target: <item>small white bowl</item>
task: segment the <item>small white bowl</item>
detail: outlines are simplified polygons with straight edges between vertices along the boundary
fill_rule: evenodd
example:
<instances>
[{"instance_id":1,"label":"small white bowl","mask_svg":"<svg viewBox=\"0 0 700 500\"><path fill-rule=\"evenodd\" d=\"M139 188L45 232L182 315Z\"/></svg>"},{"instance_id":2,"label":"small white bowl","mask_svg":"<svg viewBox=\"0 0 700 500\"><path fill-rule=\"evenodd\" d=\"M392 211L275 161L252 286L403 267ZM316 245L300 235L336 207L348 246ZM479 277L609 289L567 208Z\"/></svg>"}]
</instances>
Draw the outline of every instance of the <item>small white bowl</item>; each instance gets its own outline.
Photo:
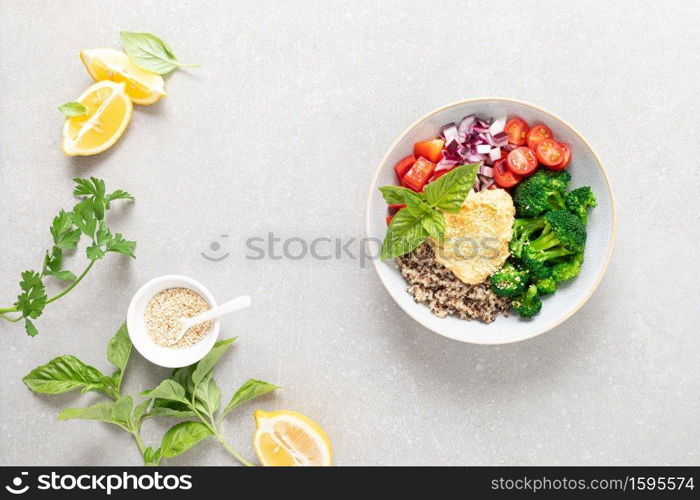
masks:
<instances>
[{"instance_id":1,"label":"small white bowl","mask_svg":"<svg viewBox=\"0 0 700 500\"><path fill-rule=\"evenodd\" d=\"M212 309L217 306L216 300L210 291L200 283L193 279L179 275L165 275L147 282L136 292L129 305L127 316L127 325L130 338L134 346L140 354L153 363L163 367L174 368L187 366L197 362L205 356L212 348L218 337L220 329L220 320L216 320L204 339L192 346L185 348L168 348L159 346L152 341L146 329L144 314L149 301L158 293L169 288L187 288L195 291L204 297Z\"/></svg>"},{"instance_id":2,"label":"small white bowl","mask_svg":"<svg viewBox=\"0 0 700 500\"><path fill-rule=\"evenodd\" d=\"M507 98L476 98L453 103L431 112L407 128L395 141L379 164L370 188L367 205L367 234L373 240L383 241L386 231L386 204L378 190L379 186L397 184L393 167L398 161L411 153L415 142L435 138L444 124L458 121L470 114L490 118L506 115L522 117L529 124L543 123L550 127L556 137L571 146L572 160L569 170L572 176L571 188L587 185L591 187L597 198L598 206L590 210L587 225L588 237L585 252L585 261L577 278L560 286L554 295L542 298L543 306L539 314L529 320L520 319L515 313L506 318L500 317L490 324L463 320L453 316L439 318L430 312L425 304L415 302L406 290L407 286L394 261L383 262L375 258L374 266L382 282L391 296L406 313L425 327L443 336L463 342L482 344L505 344L529 339L552 329L564 322L583 306L600 284L611 257L615 235L615 202L608 175L600 159L591 146L573 126L547 110L529 103Z\"/></svg>"}]
</instances>

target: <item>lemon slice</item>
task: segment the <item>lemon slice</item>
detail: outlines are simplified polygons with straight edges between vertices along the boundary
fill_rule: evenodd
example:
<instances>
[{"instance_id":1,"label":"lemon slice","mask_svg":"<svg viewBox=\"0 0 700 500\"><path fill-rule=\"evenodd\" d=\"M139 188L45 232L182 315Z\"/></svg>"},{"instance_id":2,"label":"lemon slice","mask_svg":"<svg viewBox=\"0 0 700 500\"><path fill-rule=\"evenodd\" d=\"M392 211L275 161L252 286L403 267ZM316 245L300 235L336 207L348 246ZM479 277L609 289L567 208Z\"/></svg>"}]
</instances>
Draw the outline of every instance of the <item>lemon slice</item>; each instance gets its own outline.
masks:
<instances>
[{"instance_id":1,"label":"lemon slice","mask_svg":"<svg viewBox=\"0 0 700 500\"><path fill-rule=\"evenodd\" d=\"M254 447L261 464L265 466L330 466L332 455L330 440L321 427L315 422L306 416L296 412L287 410L274 412L266 412L258 410L253 414L256 421L256 430L254 438Z\"/></svg>"},{"instance_id":2,"label":"lemon slice","mask_svg":"<svg viewBox=\"0 0 700 500\"><path fill-rule=\"evenodd\" d=\"M97 154L109 148L121 137L131 118L133 108L131 100L125 93L125 84L106 80L95 83L76 100L87 108L87 114L66 118L64 126L62 148L65 154L69 156L84 156Z\"/></svg>"},{"instance_id":3,"label":"lemon slice","mask_svg":"<svg viewBox=\"0 0 700 500\"><path fill-rule=\"evenodd\" d=\"M113 49L86 49L80 52L80 57L92 78L96 81L110 80L119 83L124 83L126 87L126 93L134 103L144 105L152 104L165 95L163 78L159 75L143 69L133 64L125 52Z\"/></svg>"}]
</instances>

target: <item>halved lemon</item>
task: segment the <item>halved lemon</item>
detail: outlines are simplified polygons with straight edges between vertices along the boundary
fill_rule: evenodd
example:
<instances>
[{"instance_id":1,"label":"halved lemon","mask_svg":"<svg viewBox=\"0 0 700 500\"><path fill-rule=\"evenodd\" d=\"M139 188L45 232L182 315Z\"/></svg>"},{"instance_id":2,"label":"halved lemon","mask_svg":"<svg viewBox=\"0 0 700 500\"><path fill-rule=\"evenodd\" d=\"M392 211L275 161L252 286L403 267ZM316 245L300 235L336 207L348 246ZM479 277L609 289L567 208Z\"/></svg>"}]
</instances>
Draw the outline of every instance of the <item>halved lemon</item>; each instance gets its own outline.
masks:
<instances>
[{"instance_id":1,"label":"halved lemon","mask_svg":"<svg viewBox=\"0 0 700 500\"><path fill-rule=\"evenodd\" d=\"M254 447L261 464L265 466L330 466L332 457L331 443L327 435L318 424L306 416L297 412L286 410L274 412L266 412L258 410L253 414L256 421L256 430L254 438Z\"/></svg>"},{"instance_id":2,"label":"halved lemon","mask_svg":"<svg viewBox=\"0 0 700 500\"><path fill-rule=\"evenodd\" d=\"M65 154L69 156L85 156L97 154L109 148L120 138L127 126L132 116L133 106L130 98L126 95L124 83L117 83L107 80L94 83L76 100L87 108L87 114L66 118L64 126L62 148Z\"/></svg>"},{"instance_id":3,"label":"halved lemon","mask_svg":"<svg viewBox=\"0 0 700 500\"><path fill-rule=\"evenodd\" d=\"M133 64L125 52L113 49L86 49L81 51L80 56L89 73L95 81L111 80L117 83L124 83L126 87L126 93L134 103L144 105L152 104L166 95L163 78L159 75L143 69Z\"/></svg>"}]
</instances>

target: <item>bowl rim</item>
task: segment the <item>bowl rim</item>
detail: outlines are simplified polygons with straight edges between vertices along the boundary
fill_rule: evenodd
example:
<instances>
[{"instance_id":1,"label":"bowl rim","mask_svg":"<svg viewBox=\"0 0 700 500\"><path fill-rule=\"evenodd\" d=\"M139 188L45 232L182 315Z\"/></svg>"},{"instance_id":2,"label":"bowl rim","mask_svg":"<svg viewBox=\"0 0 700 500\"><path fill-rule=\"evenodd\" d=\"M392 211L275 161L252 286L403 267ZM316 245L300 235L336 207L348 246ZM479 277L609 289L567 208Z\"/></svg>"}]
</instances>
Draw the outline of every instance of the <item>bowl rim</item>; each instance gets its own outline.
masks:
<instances>
[{"instance_id":1,"label":"bowl rim","mask_svg":"<svg viewBox=\"0 0 700 500\"><path fill-rule=\"evenodd\" d=\"M559 319L529 333L512 339L488 341L474 340L460 338L437 331L427 324L405 307L394 300L404 312L425 328L444 337L466 343L485 345L495 345L515 343L536 337L553 329L562 324L580 310L598 288L608 268L614 248L617 228L616 202L608 172L596 151L577 129L566 120L554 113L537 105L518 99L502 97L476 97L453 102L431 111L410 124L391 144L377 166L372 180L367 198L365 228L367 238L371 237L371 220L372 214L370 210L374 193L379 176L385 167L388 158L403 138L422 122L436 114L457 106L488 101L497 101L505 103L512 103L528 107L550 116L568 127L588 148L602 171L608 190L611 202L611 213L612 219L610 237L610 242L607 254L596 280L588 292L576 305L570 312ZM389 288L379 268L381 261L377 259L373 259L374 268L385 289L389 292Z\"/></svg>"},{"instance_id":2,"label":"bowl rim","mask_svg":"<svg viewBox=\"0 0 700 500\"><path fill-rule=\"evenodd\" d=\"M133 346L143 357L152 363L162 367L171 368L178 368L196 363L210 352L217 340L220 333L221 324L219 318L215 319L212 327L205 337L198 343L183 349L178 349L174 352L180 360L176 361L168 356L162 348L151 341L145 329L135 327L136 316L138 304L143 300L149 300L162 290L178 286L193 289L202 295L213 309L218 305L215 297L203 284L196 280L187 276L174 274L165 274L152 279L141 285L132 297L127 310L127 329ZM163 285L170 282L176 282L177 285Z\"/></svg>"}]
</instances>

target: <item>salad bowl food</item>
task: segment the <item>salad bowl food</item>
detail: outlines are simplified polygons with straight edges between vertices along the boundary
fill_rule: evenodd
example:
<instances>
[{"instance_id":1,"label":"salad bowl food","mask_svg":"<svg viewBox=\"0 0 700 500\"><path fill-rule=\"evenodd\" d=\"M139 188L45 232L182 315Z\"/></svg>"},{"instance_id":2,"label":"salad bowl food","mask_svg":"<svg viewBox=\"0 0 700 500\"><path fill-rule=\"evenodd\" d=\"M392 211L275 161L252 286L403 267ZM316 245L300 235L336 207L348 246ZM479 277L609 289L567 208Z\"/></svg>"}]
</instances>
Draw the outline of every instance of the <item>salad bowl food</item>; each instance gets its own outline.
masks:
<instances>
[{"instance_id":1,"label":"salad bowl food","mask_svg":"<svg viewBox=\"0 0 700 500\"><path fill-rule=\"evenodd\" d=\"M446 337L465 342L485 344L512 343L537 336L561 324L583 306L602 280L611 256L615 233L615 204L607 172L589 143L567 122L538 106L506 98L479 98L458 102L429 113L405 130L391 146L376 170L367 202L367 230L369 239L383 241L380 258L374 260L375 269L390 295L406 313L427 328ZM465 252L465 241L474 247L473 253Z\"/></svg>"}]
</instances>

